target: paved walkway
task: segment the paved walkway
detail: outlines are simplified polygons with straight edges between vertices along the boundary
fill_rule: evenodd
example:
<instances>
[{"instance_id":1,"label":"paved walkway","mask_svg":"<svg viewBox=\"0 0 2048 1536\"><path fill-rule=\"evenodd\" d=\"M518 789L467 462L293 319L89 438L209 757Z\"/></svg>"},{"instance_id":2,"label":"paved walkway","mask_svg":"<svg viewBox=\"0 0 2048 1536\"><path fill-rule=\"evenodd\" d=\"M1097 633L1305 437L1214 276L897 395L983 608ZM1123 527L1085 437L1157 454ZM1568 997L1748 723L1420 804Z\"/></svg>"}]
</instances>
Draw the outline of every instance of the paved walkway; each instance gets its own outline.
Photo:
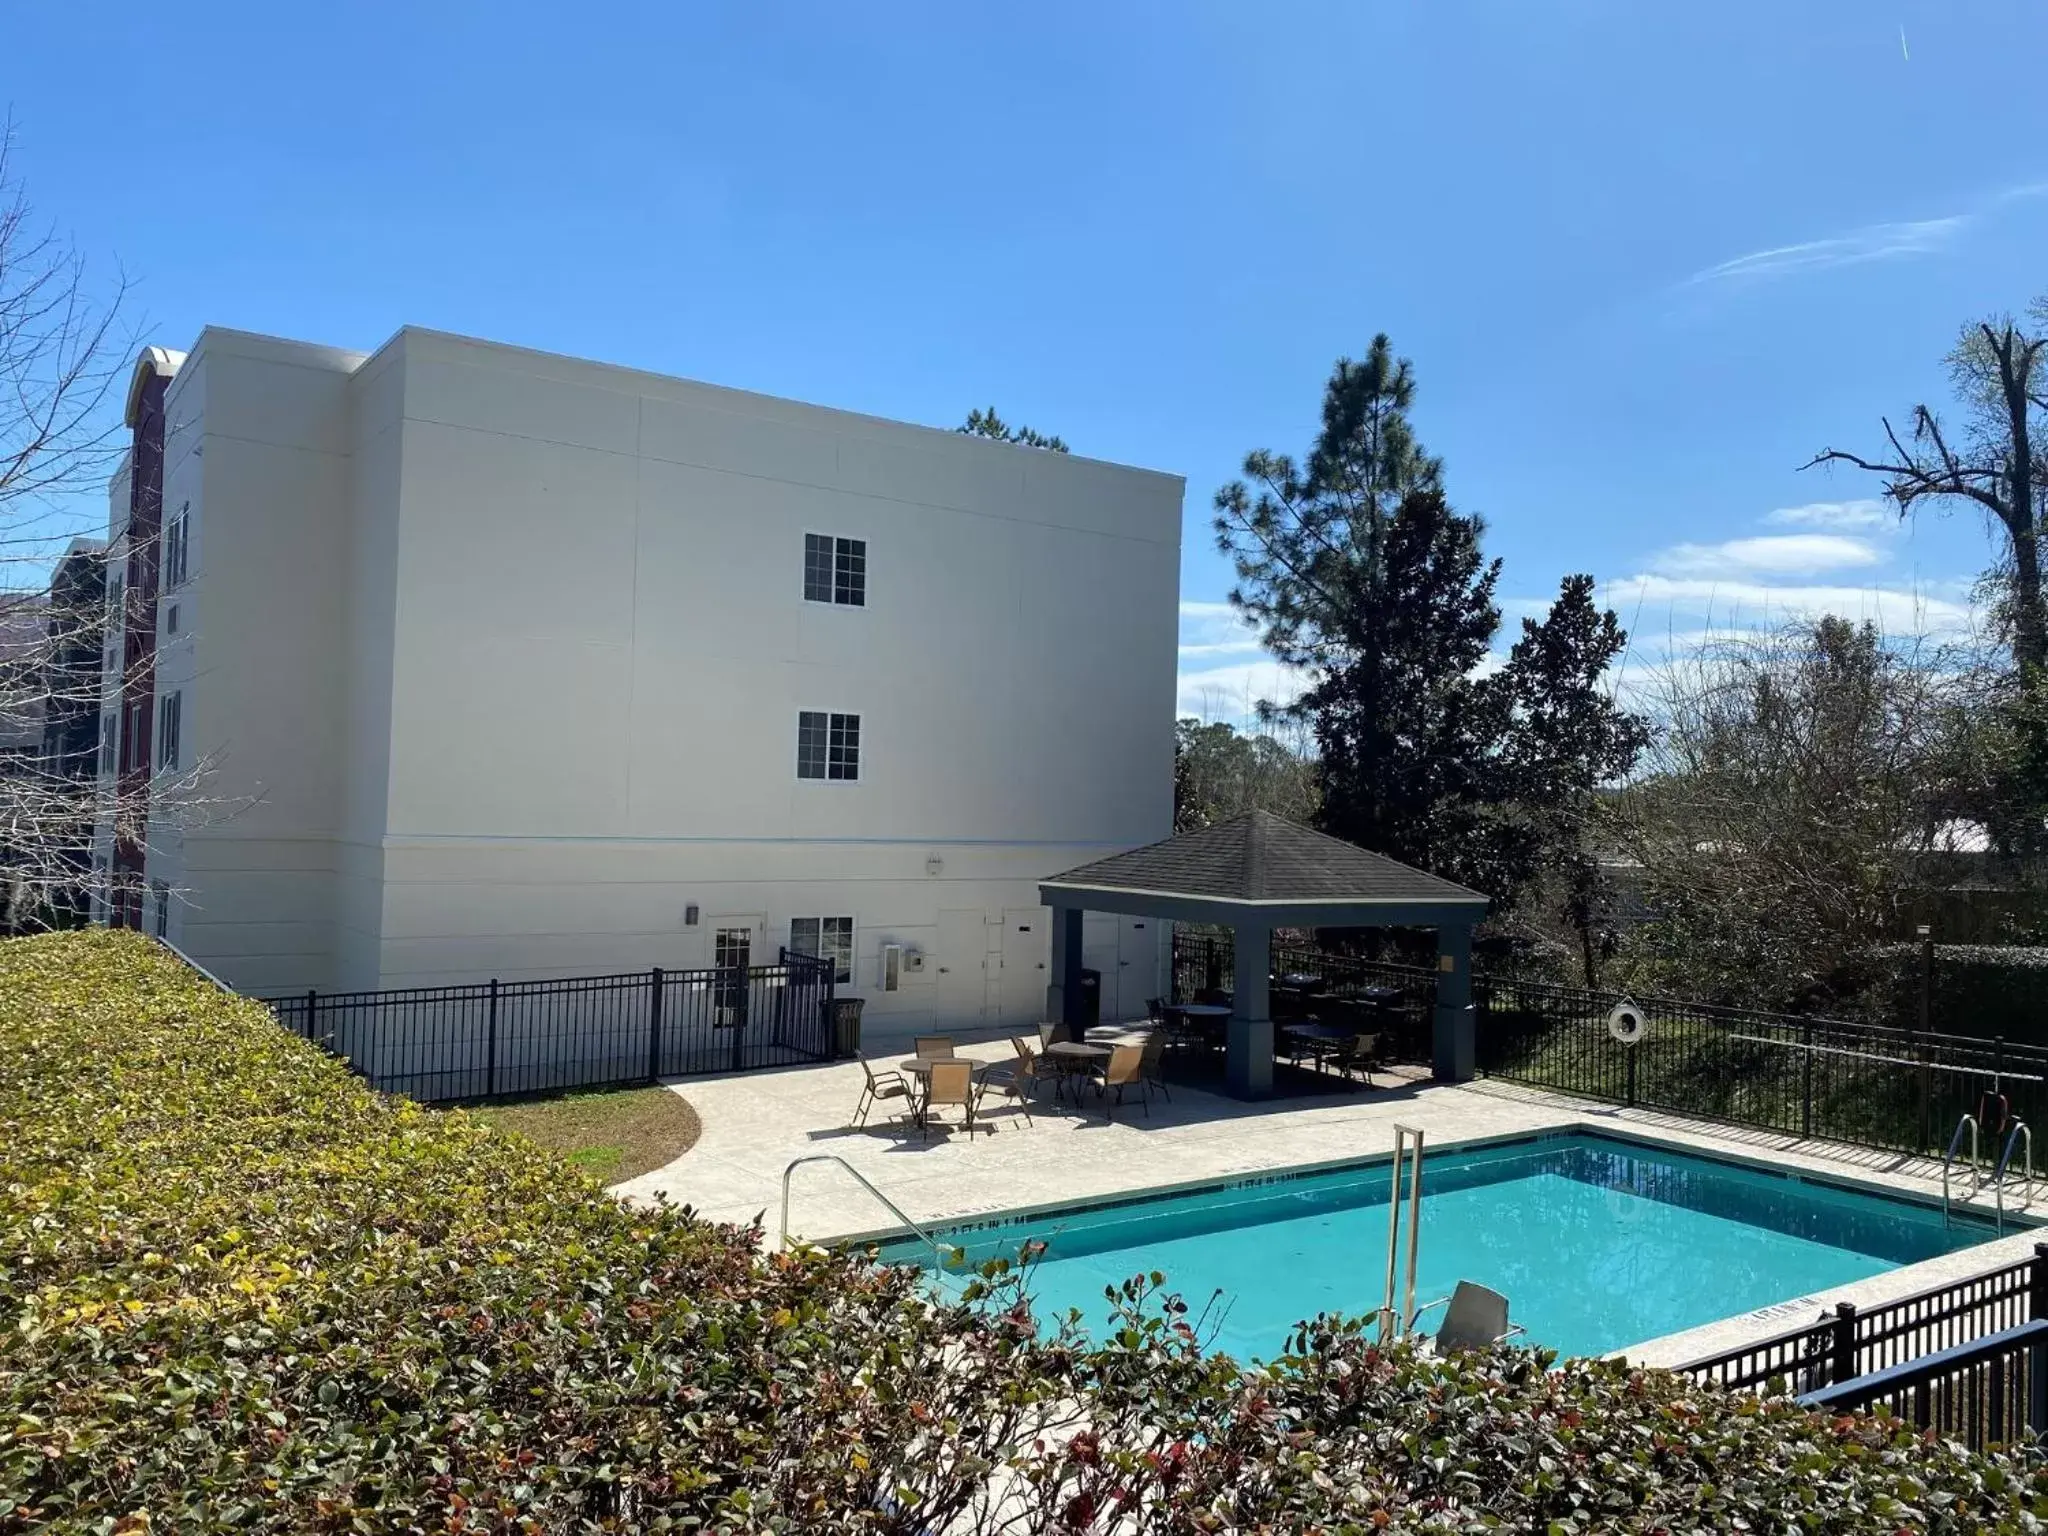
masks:
<instances>
[{"instance_id":1,"label":"paved walkway","mask_svg":"<svg viewBox=\"0 0 2048 1536\"><path fill-rule=\"evenodd\" d=\"M883 1101L866 1131L847 1129L863 1083L858 1062L679 1082L704 1128L697 1145L673 1163L615 1187L626 1199L666 1198L718 1221L764 1221L768 1243L777 1239L783 1170L794 1158L829 1152L848 1161L920 1224L1006 1212L1306 1165L1387 1156L1396 1122L1422 1127L1431 1146L1584 1125L1879 1188L1939 1196L1938 1162L1720 1126L1655 1112L1626 1110L1490 1081L1455 1086L1383 1074L1376 1089L1246 1103L1176 1084L1169 1103L1154 1094L1150 1116L1133 1102L1107 1119L1091 1094L1082 1109L1036 1101L1029 1119L1013 1102L990 1092L988 1129L969 1138L956 1127L927 1140L886 1118L901 1101ZM842 1170L819 1164L798 1169L792 1186L791 1232L814 1241L896 1229L900 1223ZM1796 1301L1802 1315L1844 1298L1864 1306L2029 1255L2038 1234L2030 1232ZM1627 1350L1631 1359L1673 1364L1783 1329L1796 1320L1770 1308ZM1011 1058L1006 1041L963 1046L962 1053L993 1062ZM2048 1217L2048 1203L2038 1191L2026 1214Z\"/></svg>"},{"instance_id":2,"label":"paved walkway","mask_svg":"<svg viewBox=\"0 0 2048 1536\"><path fill-rule=\"evenodd\" d=\"M693 1081L676 1086L697 1110L703 1129L698 1143L678 1161L617 1187L629 1199L663 1195L716 1220L746 1221L765 1211L769 1240L776 1238L783 1170L793 1158L827 1152L846 1159L917 1222L1015 1210L1310 1163L1352 1160L1388 1152L1394 1122L1422 1124L1433 1142L1528 1132L1579 1118L1563 1107L1384 1077L1382 1089L1245 1103L1192 1088L1170 1085L1171 1103L1154 1094L1149 1113L1133 1101L1107 1119L1091 1091L1080 1109L1039 1096L1028 1119L1014 1102L989 1093L987 1125L970 1139L956 1127L929 1140L884 1119L901 1101L880 1103L867 1131L846 1129L863 1084L858 1062ZM821 1240L899 1226L855 1181L826 1164L798 1169L793 1186L791 1230ZM1008 1042L962 1046L962 1054L991 1062L1012 1058Z\"/></svg>"}]
</instances>

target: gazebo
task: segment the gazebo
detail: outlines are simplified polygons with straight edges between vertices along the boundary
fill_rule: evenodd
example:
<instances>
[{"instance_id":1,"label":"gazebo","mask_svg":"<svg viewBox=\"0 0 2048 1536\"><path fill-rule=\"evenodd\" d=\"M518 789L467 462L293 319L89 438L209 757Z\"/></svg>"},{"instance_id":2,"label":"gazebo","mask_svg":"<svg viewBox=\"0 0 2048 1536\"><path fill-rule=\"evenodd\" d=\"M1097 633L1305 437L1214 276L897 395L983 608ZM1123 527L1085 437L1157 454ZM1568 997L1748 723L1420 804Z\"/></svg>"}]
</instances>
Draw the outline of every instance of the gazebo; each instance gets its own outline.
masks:
<instances>
[{"instance_id":1,"label":"gazebo","mask_svg":"<svg viewBox=\"0 0 2048 1536\"><path fill-rule=\"evenodd\" d=\"M1237 817L1066 871L1039 883L1041 901L1053 910L1049 1017L1078 1025L1085 914L1088 910L1231 927L1234 934L1235 975L1226 1057L1227 1090L1241 1099L1262 1097L1272 1090L1275 1034L1268 998L1272 931L1280 927L1429 927L1437 930L1439 954L1433 1034L1433 1069L1438 1080L1465 1081L1475 1074L1475 1028L1470 996L1471 932L1487 910L1487 899L1474 891L1259 809Z\"/></svg>"}]
</instances>

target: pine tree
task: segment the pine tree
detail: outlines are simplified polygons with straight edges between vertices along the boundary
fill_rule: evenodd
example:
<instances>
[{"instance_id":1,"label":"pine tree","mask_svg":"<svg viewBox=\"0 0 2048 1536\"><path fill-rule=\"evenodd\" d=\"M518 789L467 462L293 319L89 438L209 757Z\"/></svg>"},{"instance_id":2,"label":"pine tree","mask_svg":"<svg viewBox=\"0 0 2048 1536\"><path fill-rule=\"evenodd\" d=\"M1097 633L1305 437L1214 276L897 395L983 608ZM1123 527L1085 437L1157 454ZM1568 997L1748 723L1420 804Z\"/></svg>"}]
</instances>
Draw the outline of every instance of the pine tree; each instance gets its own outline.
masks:
<instances>
[{"instance_id":1,"label":"pine tree","mask_svg":"<svg viewBox=\"0 0 2048 1536\"><path fill-rule=\"evenodd\" d=\"M1069 447L1060 437L1042 434L1027 426L1012 428L1002 420L992 405L987 411L972 408L964 424L954 429L959 434L980 436L994 440L1066 454Z\"/></svg>"},{"instance_id":2,"label":"pine tree","mask_svg":"<svg viewBox=\"0 0 2048 1536\"><path fill-rule=\"evenodd\" d=\"M1217 492L1215 531L1239 578L1230 596L1278 658L1306 670L1311 683L1289 708L1311 726L1320 752L1321 826L1334 835L1468 884L1508 903L1577 830L1563 806L1581 806L1594 785L1626 773L1642 745L1642 724L1614 707L1601 678L1626 641L1612 615L1594 609L1591 577L1568 578L1550 615L1539 625L1529 621L1506 666L1489 675L1485 664L1502 616L1495 600L1501 565L1483 553L1484 522L1454 509L1444 493L1441 461L1426 453L1411 428L1414 370L1380 334L1361 363L1341 359L1326 384L1320 431L1304 465L1263 450L1246 457L1243 480Z\"/></svg>"}]
</instances>

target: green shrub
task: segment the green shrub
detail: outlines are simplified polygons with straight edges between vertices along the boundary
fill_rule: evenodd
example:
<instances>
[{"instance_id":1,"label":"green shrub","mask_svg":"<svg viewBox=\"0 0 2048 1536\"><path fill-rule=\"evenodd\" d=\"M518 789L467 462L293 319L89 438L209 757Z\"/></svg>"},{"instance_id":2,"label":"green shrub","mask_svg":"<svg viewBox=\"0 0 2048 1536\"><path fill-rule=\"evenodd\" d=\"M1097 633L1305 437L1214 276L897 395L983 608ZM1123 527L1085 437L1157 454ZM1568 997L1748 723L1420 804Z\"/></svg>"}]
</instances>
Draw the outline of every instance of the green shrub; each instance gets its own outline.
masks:
<instances>
[{"instance_id":1,"label":"green shrub","mask_svg":"<svg viewBox=\"0 0 2048 1536\"><path fill-rule=\"evenodd\" d=\"M1317 1324L1281 1362L1249 1372L1198 1348L1198 1331L1154 1280L1127 1286L1101 1348L1041 1335L1004 1266L990 1266L971 1305L929 1306L913 1277L852 1256L762 1257L756 1232L625 1207L525 1143L474 1120L378 1097L250 1004L223 997L145 939L101 932L0 943L0 1530L542 1531L639 1530L1203 1532L1229 1530L2040 1530L2048 1479L2031 1461L1967 1455L1879 1421L1828 1418L1607 1363L1546 1372L1544 1355L1514 1350L1441 1364L1374 1347L1355 1326Z\"/></svg>"},{"instance_id":2,"label":"green shrub","mask_svg":"<svg viewBox=\"0 0 2048 1536\"><path fill-rule=\"evenodd\" d=\"M1053 1352L1018 1352L963 1313L932 1312L907 1276L854 1259L759 1259L753 1233L624 1207L532 1147L473 1119L378 1096L251 1004L225 998L145 939L101 932L0 943L0 1523L83 1528L146 1511L159 1528L444 1529L531 1521L537 1529L696 1522L739 1528L831 1529L890 1499L944 1517L960 1459L1006 1425L983 1359L1000 1366L1002 1390L1030 1399L1030 1369ZM968 1404L991 1419L946 1431L946 1454L931 1454L935 1423L953 1425Z\"/></svg>"},{"instance_id":3,"label":"green shrub","mask_svg":"<svg viewBox=\"0 0 2048 1536\"><path fill-rule=\"evenodd\" d=\"M2048 1046L2048 947L1952 945L1936 945L1929 1018L1935 1032ZM1919 1025L1922 1002L1923 947L1915 944L1884 945L1866 953L1875 1014L1889 1024L1911 1028Z\"/></svg>"}]
</instances>

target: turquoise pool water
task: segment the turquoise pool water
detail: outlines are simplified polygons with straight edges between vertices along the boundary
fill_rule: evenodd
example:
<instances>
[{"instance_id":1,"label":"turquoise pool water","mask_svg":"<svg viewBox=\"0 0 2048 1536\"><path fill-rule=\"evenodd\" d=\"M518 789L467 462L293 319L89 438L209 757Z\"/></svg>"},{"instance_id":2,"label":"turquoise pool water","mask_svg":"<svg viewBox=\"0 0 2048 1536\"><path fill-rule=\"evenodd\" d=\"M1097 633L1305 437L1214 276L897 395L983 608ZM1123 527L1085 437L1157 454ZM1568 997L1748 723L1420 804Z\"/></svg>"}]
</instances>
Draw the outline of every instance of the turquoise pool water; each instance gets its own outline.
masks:
<instances>
[{"instance_id":1,"label":"turquoise pool water","mask_svg":"<svg viewBox=\"0 0 2048 1536\"><path fill-rule=\"evenodd\" d=\"M1504 1293L1529 1339L1570 1355L1597 1354L1976 1244L1996 1235L1989 1224L1960 1217L1945 1228L1940 1209L1820 1182L1667 1152L1616 1137L1562 1133L1479 1149L1430 1151L1426 1159L1417 1302L1444 1295L1465 1278ZM1279 1354L1293 1323L1323 1311L1370 1314L1383 1298L1390 1170L1383 1161L943 1229L935 1236L965 1249L968 1263L1016 1255L1027 1240L1047 1244L1030 1285L1041 1318L1078 1307L1091 1325L1107 1317L1104 1287L1158 1269L1196 1312L1217 1290L1225 1313L1213 1345L1244 1359ZM931 1251L912 1239L885 1244L884 1256L906 1264L929 1261Z\"/></svg>"}]
</instances>

